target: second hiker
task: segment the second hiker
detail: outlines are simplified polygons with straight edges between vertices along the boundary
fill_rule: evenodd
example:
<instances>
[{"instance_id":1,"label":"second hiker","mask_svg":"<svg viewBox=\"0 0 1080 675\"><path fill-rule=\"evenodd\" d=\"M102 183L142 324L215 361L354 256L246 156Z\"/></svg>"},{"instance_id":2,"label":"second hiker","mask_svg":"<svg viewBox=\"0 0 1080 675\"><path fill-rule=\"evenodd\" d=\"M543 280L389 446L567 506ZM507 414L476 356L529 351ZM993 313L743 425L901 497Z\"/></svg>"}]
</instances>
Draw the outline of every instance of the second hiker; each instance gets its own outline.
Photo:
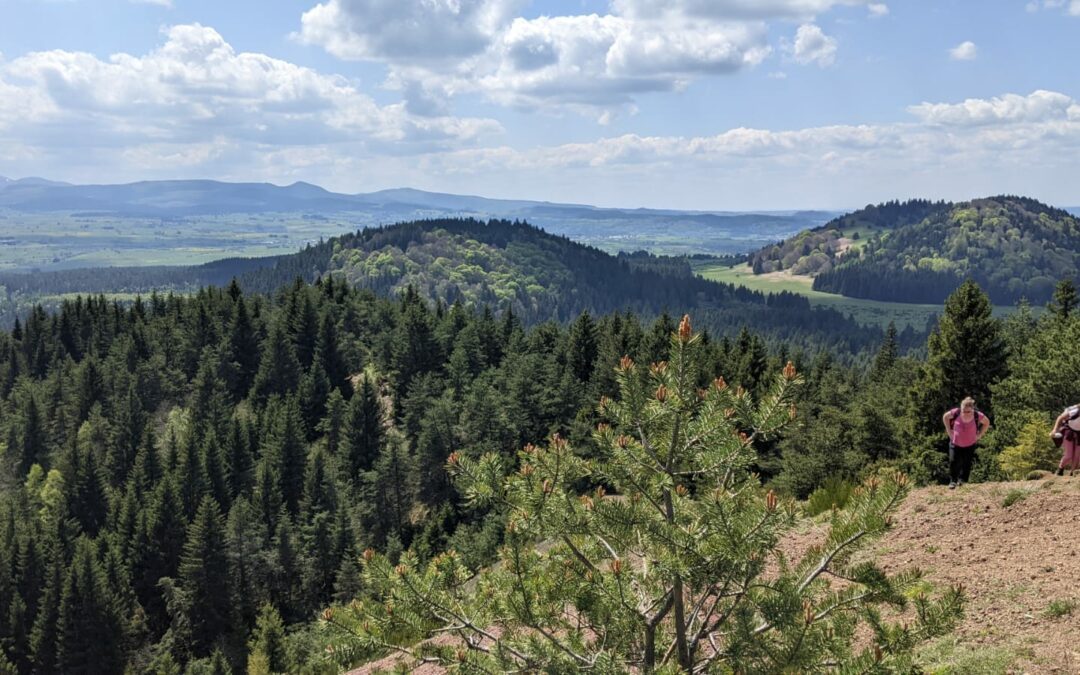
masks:
<instances>
[{"instance_id":1,"label":"second hiker","mask_svg":"<svg viewBox=\"0 0 1080 675\"><path fill-rule=\"evenodd\" d=\"M949 488L953 489L969 480L977 443L990 427L989 419L976 409L974 398L968 397L961 402L960 407L951 409L944 414L942 419L949 438L949 469L950 479Z\"/></svg>"}]
</instances>

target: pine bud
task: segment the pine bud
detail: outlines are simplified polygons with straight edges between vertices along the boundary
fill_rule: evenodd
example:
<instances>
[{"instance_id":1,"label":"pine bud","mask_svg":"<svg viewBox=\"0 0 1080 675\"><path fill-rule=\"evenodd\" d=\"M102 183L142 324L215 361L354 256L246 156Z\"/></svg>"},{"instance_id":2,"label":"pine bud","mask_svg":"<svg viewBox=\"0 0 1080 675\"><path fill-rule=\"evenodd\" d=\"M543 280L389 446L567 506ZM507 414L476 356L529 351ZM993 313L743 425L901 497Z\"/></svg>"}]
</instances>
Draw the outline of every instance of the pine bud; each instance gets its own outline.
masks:
<instances>
[{"instance_id":1,"label":"pine bud","mask_svg":"<svg viewBox=\"0 0 1080 675\"><path fill-rule=\"evenodd\" d=\"M734 408L726 408L723 412L725 418L728 419L732 418L735 415L736 411Z\"/></svg>"},{"instance_id":2,"label":"pine bud","mask_svg":"<svg viewBox=\"0 0 1080 675\"><path fill-rule=\"evenodd\" d=\"M606 396L601 396L598 406L601 413L605 412L610 403L610 399Z\"/></svg>"},{"instance_id":3,"label":"pine bud","mask_svg":"<svg viewBox=\"0 0 1080 675\"><path fill-rule=\"evenodd\" d=\"M794 364L789 360L782 371L783 376L786 380L790 381L795 379L797 375L796 370Z\"/></svg>"},{"instance_id":4,"label":"pine bud","mask_svg":"<svg viewBox=\"0 0 1080 675\"><path fill-rule=\"evenodd\" d=\"M898 487L902 488L906 487L909 483L909 479L907 475L900 471L896 471L894 479Z\"/></svg>"},{"instance_id":5,"label":"pine bud","mask_svg":"<svg viewBox=\"0 0 1080 675\"><path fill-rule=\"evenodd\" d=\"M404 576L408 570L405 564L398 564L394 569L395 573L399 576Z\"/></svg>"},{"instance_id":6,"label":"pine bud","mask_svg":"<svg viewBox=\"0 0 1080 675\"><path fill-rule=\"evenodd\" d=\"M738 435L740 442L744 445L748 444L750 439L748 435L744 432L739 431Z\"/></svg>"},{"instance_id":7,"label":"pine bud","mask_svg":"<svg viewBox=\"0 0 1080 675\"><path fill-rule=\"evenodd\" d=\"M322 619L328 622L332 620L333 616L333 608L326 608L322 614Z\"/></svg>"},{"instance_id":8,"label":"pine bud","mask_svg":"<svg viewBox=\"0 0 1080 675\"><path fill-rule=\"evenodd\" d=\"M610 431L610 425L606 423L599 423L597 426L597 433L601 434L605 434Z\"/></svg>"},{"instance_id":9,"label":"pine bud","mask_svg":"<svg viewBox=\"0 0 1080 675\"><path fill-rule=\"evenodd\" d=\"M699 400L704 401L707 396L707 390L702 388L697 389L697 393Z\"/></svg>"},{"instance_id":10,"label":"pine bud","mask_svg":"<svg viewBox=\"0 0 1080 675\"><path fill-rule=\"evenodd\" d=\"M805 622L807 626L811 625L815 619L815 613L812 604L808 601L804 601L803 607L804 609L804 616Z\"/></svg>"},{"instance_id":11,"label":"pine bud","mask_svg":"<svg viewBox=\"0 0 1080 675\"><path fill-rule=\"evenodd\" d=\"M560 434L556 433L551 436L551 445L554 449L559 450L563 449L567 446L567 442Z\"/></svg>"},{"instance_id":12,"label":"pine bud","mask_svg":"<svg viewBox=\"0 0 1080 675\"><path fill-rule=\"evenodd\" d=\"M603 486L597 486L595 493L597 499L603 499L606 495L606 491Z\"/></svg>"},{"instance_id":13,"label":"pine bud","mask_svg":"<svg viewBox=\"0 0 1080 675\"><path fill-rule=\"evenodd\" d=\"M797 408L793 403L789 408L788 414L789 416L789 420L795 420L797 416Z\"/></svg>"},{"instance_id":14,"label":"pine bud","mask_svg":"<svg viewBox=\"0 0 1080 675\"><path fill-rule=\"evenodd\" d=\"M459 662L464 663L467 657L467 652L463 649L458 649L455 653L456 660Z\"/></svg>"},{"instance_id":15,"label":"pine bud","mask_svg":"<svg viewBox=\"0 0 1080 675\"><path fill-rule=\"evenodd\" d=\"M619 367L623 372L627 372L633 369L634 365L634 361L627 355L625 355L621 358Z\"/></svg>"},{"instance_id":16,"label":"pine bud","mask_svg":"<svg viewBox=\"0 0 1080 675\"><path fill-rule=\"evenodd\" d=\"M534 467L530 464L526 463L527 464L523 464L519 471L520 474L525 477L531 476L535 471Z\"/></svg>"},{"instance_id":17,"label":"pine bud","mask_svg":"<svg viewBox=\"0 0 1080 675\"><path fill-rule=\"evenodd\" d=\"M458 465L460 461L460 455L456 450L448 456L447 460L447 464L452 467Z\"/></svg>"},{"instance_id":18,"label":"pine bud","mask_svg":"<svg viewBox=\"0 0 1080 675\"><path fill-rule=\"evenodd\" d=\"M668 393L665 385L660 385L657 389L655 393L655 398L660 402L665 402Z\"/></svg>"},{"instance_id":19,"label":"pine bud","mask_svg":"<svg viewBox=\"0 0 1080 675\"><path fill-rule=\"evenodd\" d=\"M375 552L372 548L368 548L364 550L363 555L364 562L371 562L375 556Z\"/></svg>"},{"instance_id":20,"label":"pine bud","mask_svg":"<svg viewBox=\"0 0 1080 675\"><path fill-rule=\"evenodd\" d=\"M549 479L544 479L542 486L542 490L544 494L551 494L553 491L553 482Z\"/></svg>"},{"instance_id":21,"label":"pine bud","mask_svg":"<svg viewBox=\"0 0 1080 675\"><path fill-rule=\"evenodd\" d=\"M678 328L678 332L679 340L683 343L687 342L691 339L692 331L689 314L683 316Z\"/></svg>"},{"instance_id":22,"label":"pine bud","mask_svg":"<svg viewBox=\"0 0 1080 675\"><path fill-rule=\"evenodd\" d=\"M584 575L586 580L590 582L592 582L594 578L593 572L591 570L587 570Z\"/></svg>"},{"instance_id":23,"label":"pine bud","mask_svg":"<svg viewBox=\"0 0 1080 675\"><path fill-rule=\"evenodd\" d=\"M590 511L594 508L594 501L590 496L586 495L581 495L579 498L580 503L582 504L585 510Z\"/></svg>"},{"instance_id":24,"label":"pine bud","mask_svg":"<svg viewBox=\"0 0 1080 675\"><path fill-rule=\"evenodd\" d=\"M776 511L777 505L777 498L776 494L773 490L769 490L767 494L765 499L766 507L767 511L771 513Z\"/></svg>"},{"instance_id":25,"label":"pine bud","mask_svg":"<svg viewBox=\"0 0 1080 675\"><path fill-rule=\"evenodd\" d=\"M624 449L630 444L631 440L628 436L624 435L619 435L616 440L616 444L619 448Z\"/></svg>"},{"instance_id":26,"label":"pine bud","mask_svg":"<svg viewBox=\"0 0 1080 675\"><path fill-rule=\"evenodd\" d=\"M659 361L661 362L652 363L650 366L650 372L654 375L658 376L665 373L668 365L666 361Z\"/></svg>"},{"instance_id":27,"label":"pine bud","mask_svg":"<svg viewBox=\"0 0 1080 675\"><path fill-rule=\"evenodd\" d=\"M679 484L681 485L676 486L675 491L680 497L685 497L689 492L685 485Z\"/></svg>"},{"instance_id":28,"label":"pine bud","mask_svg":"<svg viewBox=\"0 0 1080 675\"><path fill-rule=\"evenodd\" d=\"M724 378L722 376L715 379L713 385L718 391L724 391L728 386Z\"/></svg>"},{"instance_id":29,"label":"pine bud","mask_svg":"<svg viewBox=\"0 0 1080 675\"><path fill-rule=\"evenodd\" d=\"M523 454L530 455L535 454L537 450L536 446L531 443L527 443L523 449Z\"/></svg>"},{"instance_id":30,"label":"pine bud","mask_svg":"<svg viewBox=\"0 0 1080 675\"><path fill-rule=\"evenodd\" d=\"M621 574L622 566L621 560L617 558L611 561L610 566L612 573L617 576Z\"/></svg>"},{"instance_id":31,"label":"pine bud","mask_svg":"<svg viewBox=\"0 0 1080 675\"><path fill-rule=\"evenodd\" d=\"M735 392L735 396L738 398L742 398L745 394L746 392L742 386L741 385L736 388Z\"/></svg>"}]
</instances>

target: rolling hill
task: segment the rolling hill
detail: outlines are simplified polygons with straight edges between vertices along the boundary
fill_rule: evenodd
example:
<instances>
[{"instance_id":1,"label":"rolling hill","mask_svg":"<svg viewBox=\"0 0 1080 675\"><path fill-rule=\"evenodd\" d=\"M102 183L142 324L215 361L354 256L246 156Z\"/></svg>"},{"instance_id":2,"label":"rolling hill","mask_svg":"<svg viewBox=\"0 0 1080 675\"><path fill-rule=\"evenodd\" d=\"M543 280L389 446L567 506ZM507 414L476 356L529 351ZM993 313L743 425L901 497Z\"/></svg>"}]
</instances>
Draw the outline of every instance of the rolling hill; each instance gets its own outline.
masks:
<instances>
[{"instance_id":1,"label":"rolling hill","mask_svg":"<svg viewBox=\"0 0 1080 675\"><path fill-rule=\"evenodd\" d=\"M114 185L79 185L29 178L17 180L0 179L0 232L17 237L15 247L45 246L45 256L0 255L0 267L53 269L133 263L110 262L108 256L88 255L84 249L116 248L118 261L132 259L124 252L149 249L162 252L155 260L171 259L165 252L213 248L229 251L228 255L265 255L299 248L300 244L352 228L431 218L465 217L527 220L544 228L614 252L644 249L669 253L743 253L801 230L828 222L835 212L807 211L746 213L612 208L439 193L403 188L356 194L335 193L301 181L283 187L266 183L228 183L209 180L148 181ZM59 229L80 229L81 239L57 241L52 236ZM194 255L176 262L191 263L207 260Z\"/></svg>"},{"instance_id":2,"label":"rolling hill","mask_svg":"<svg viewBox=\"0 0 1080 675\"><path fill-rule=\"evenodd\" d=\"M396 295L411 286L429 300L513 310L529 326L549 320L568 321L584 311L595 313L630 310L647 317L691 311L716 335L734 335L744 326L774 338L853 352L878 343L882 333L876 328L864 328L835 310L812 309L806 299L791 293L765 294L696 277L686 260L640 254L615 256L521 222L503 220L439 219L368 228L311 245L296 253L261 259L230 259L192 267L133 267L62 271L32 275L8 273L0 276L4 290L3 313L8 323L31 303L72 293L148 293L152 290L192 291L205 284L223 285L235 275L244 289L271 294L299 278L309 281L330 275L382 295Z\"/></svg>"},{"instance_id":3,"label":"rolling hill","mask_svg":"<svg viewBox=\"0 0 1080 675\"><path fill-rule=\"evenodd\" d=\"M782 271L815 277L812 289L856 298L911 303L940 303L966 278L976 280L997 304L1010 304L1024 298L1035 304L1046 303L1060 278L1075 277L1080 258L1080 221L1070 213L1024 197L1000 196L957 203L920 201L893 202L872 206L832 220L824 226L803 232L751 255L751 265L757 275Z\"/></svg>"}]
</instances>

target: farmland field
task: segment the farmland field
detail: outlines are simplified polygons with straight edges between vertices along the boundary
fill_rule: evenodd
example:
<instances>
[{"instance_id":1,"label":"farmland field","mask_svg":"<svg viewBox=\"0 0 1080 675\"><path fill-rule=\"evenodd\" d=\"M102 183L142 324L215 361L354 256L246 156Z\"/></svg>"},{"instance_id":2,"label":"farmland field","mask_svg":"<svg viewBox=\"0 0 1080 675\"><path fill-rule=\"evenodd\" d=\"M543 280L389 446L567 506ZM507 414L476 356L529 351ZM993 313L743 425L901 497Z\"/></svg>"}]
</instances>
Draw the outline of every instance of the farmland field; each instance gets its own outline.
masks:
<instances>
[{"instance_id":1,"label":"farmland field","mask_svg":"<svg viewBox=\"0 0 1080 675\"><path fill-rule=\"evenodd\" d=\"M765 293L776 293L786 291L806 296L812 305L826 307L851 315L859 322L868 325L874 324L883 326L892 321L901 329L908 325L917 330L923 330L932 316L941 313L941 305L897 303L853 298L817 291L812 288L813 279L808 276L797 276L782 272L754 276L749 266L742 264L732 267L704 261L695 266L695 271L704 278L747 288ZM994 313L1000 316L1007 315L1016 309L1011 306L995 306Z\"/></svg>"}]
</instances>

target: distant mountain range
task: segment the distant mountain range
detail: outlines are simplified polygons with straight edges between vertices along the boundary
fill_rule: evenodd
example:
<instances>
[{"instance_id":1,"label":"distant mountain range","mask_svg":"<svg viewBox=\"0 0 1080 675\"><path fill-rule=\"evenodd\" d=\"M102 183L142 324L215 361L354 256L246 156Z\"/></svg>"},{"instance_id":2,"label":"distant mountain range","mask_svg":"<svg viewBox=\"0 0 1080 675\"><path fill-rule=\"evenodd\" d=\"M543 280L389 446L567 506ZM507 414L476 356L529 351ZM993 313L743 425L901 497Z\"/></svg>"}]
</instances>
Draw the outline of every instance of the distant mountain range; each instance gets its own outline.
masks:
<instances>
[{"instance_id":1,"label":"distant mountain range","mask_svg":"<svg viewBox=\"0 0 1080 675\"><path fill-rule=\"evenodd\" d=\"M208 180L170 180L111 185L76 185L36 178L12 180L0 178L0 211L33 215L64 213L80 217L194 219L240 215L286 213L318 217L346 215L357 227L432 218L461 217L515 219L531 222L555 234L559 234L612 251L646 249L668 253L742 253L783 238L799 230L824 224L839 212L819 211L708 212L653 209L602 208L588 205L525 200L492 199L478 196L446 194L403 188L356 194L335 193L302 181L284 187L266 183L230 183Z\"/></svg>"}]
</instances>

